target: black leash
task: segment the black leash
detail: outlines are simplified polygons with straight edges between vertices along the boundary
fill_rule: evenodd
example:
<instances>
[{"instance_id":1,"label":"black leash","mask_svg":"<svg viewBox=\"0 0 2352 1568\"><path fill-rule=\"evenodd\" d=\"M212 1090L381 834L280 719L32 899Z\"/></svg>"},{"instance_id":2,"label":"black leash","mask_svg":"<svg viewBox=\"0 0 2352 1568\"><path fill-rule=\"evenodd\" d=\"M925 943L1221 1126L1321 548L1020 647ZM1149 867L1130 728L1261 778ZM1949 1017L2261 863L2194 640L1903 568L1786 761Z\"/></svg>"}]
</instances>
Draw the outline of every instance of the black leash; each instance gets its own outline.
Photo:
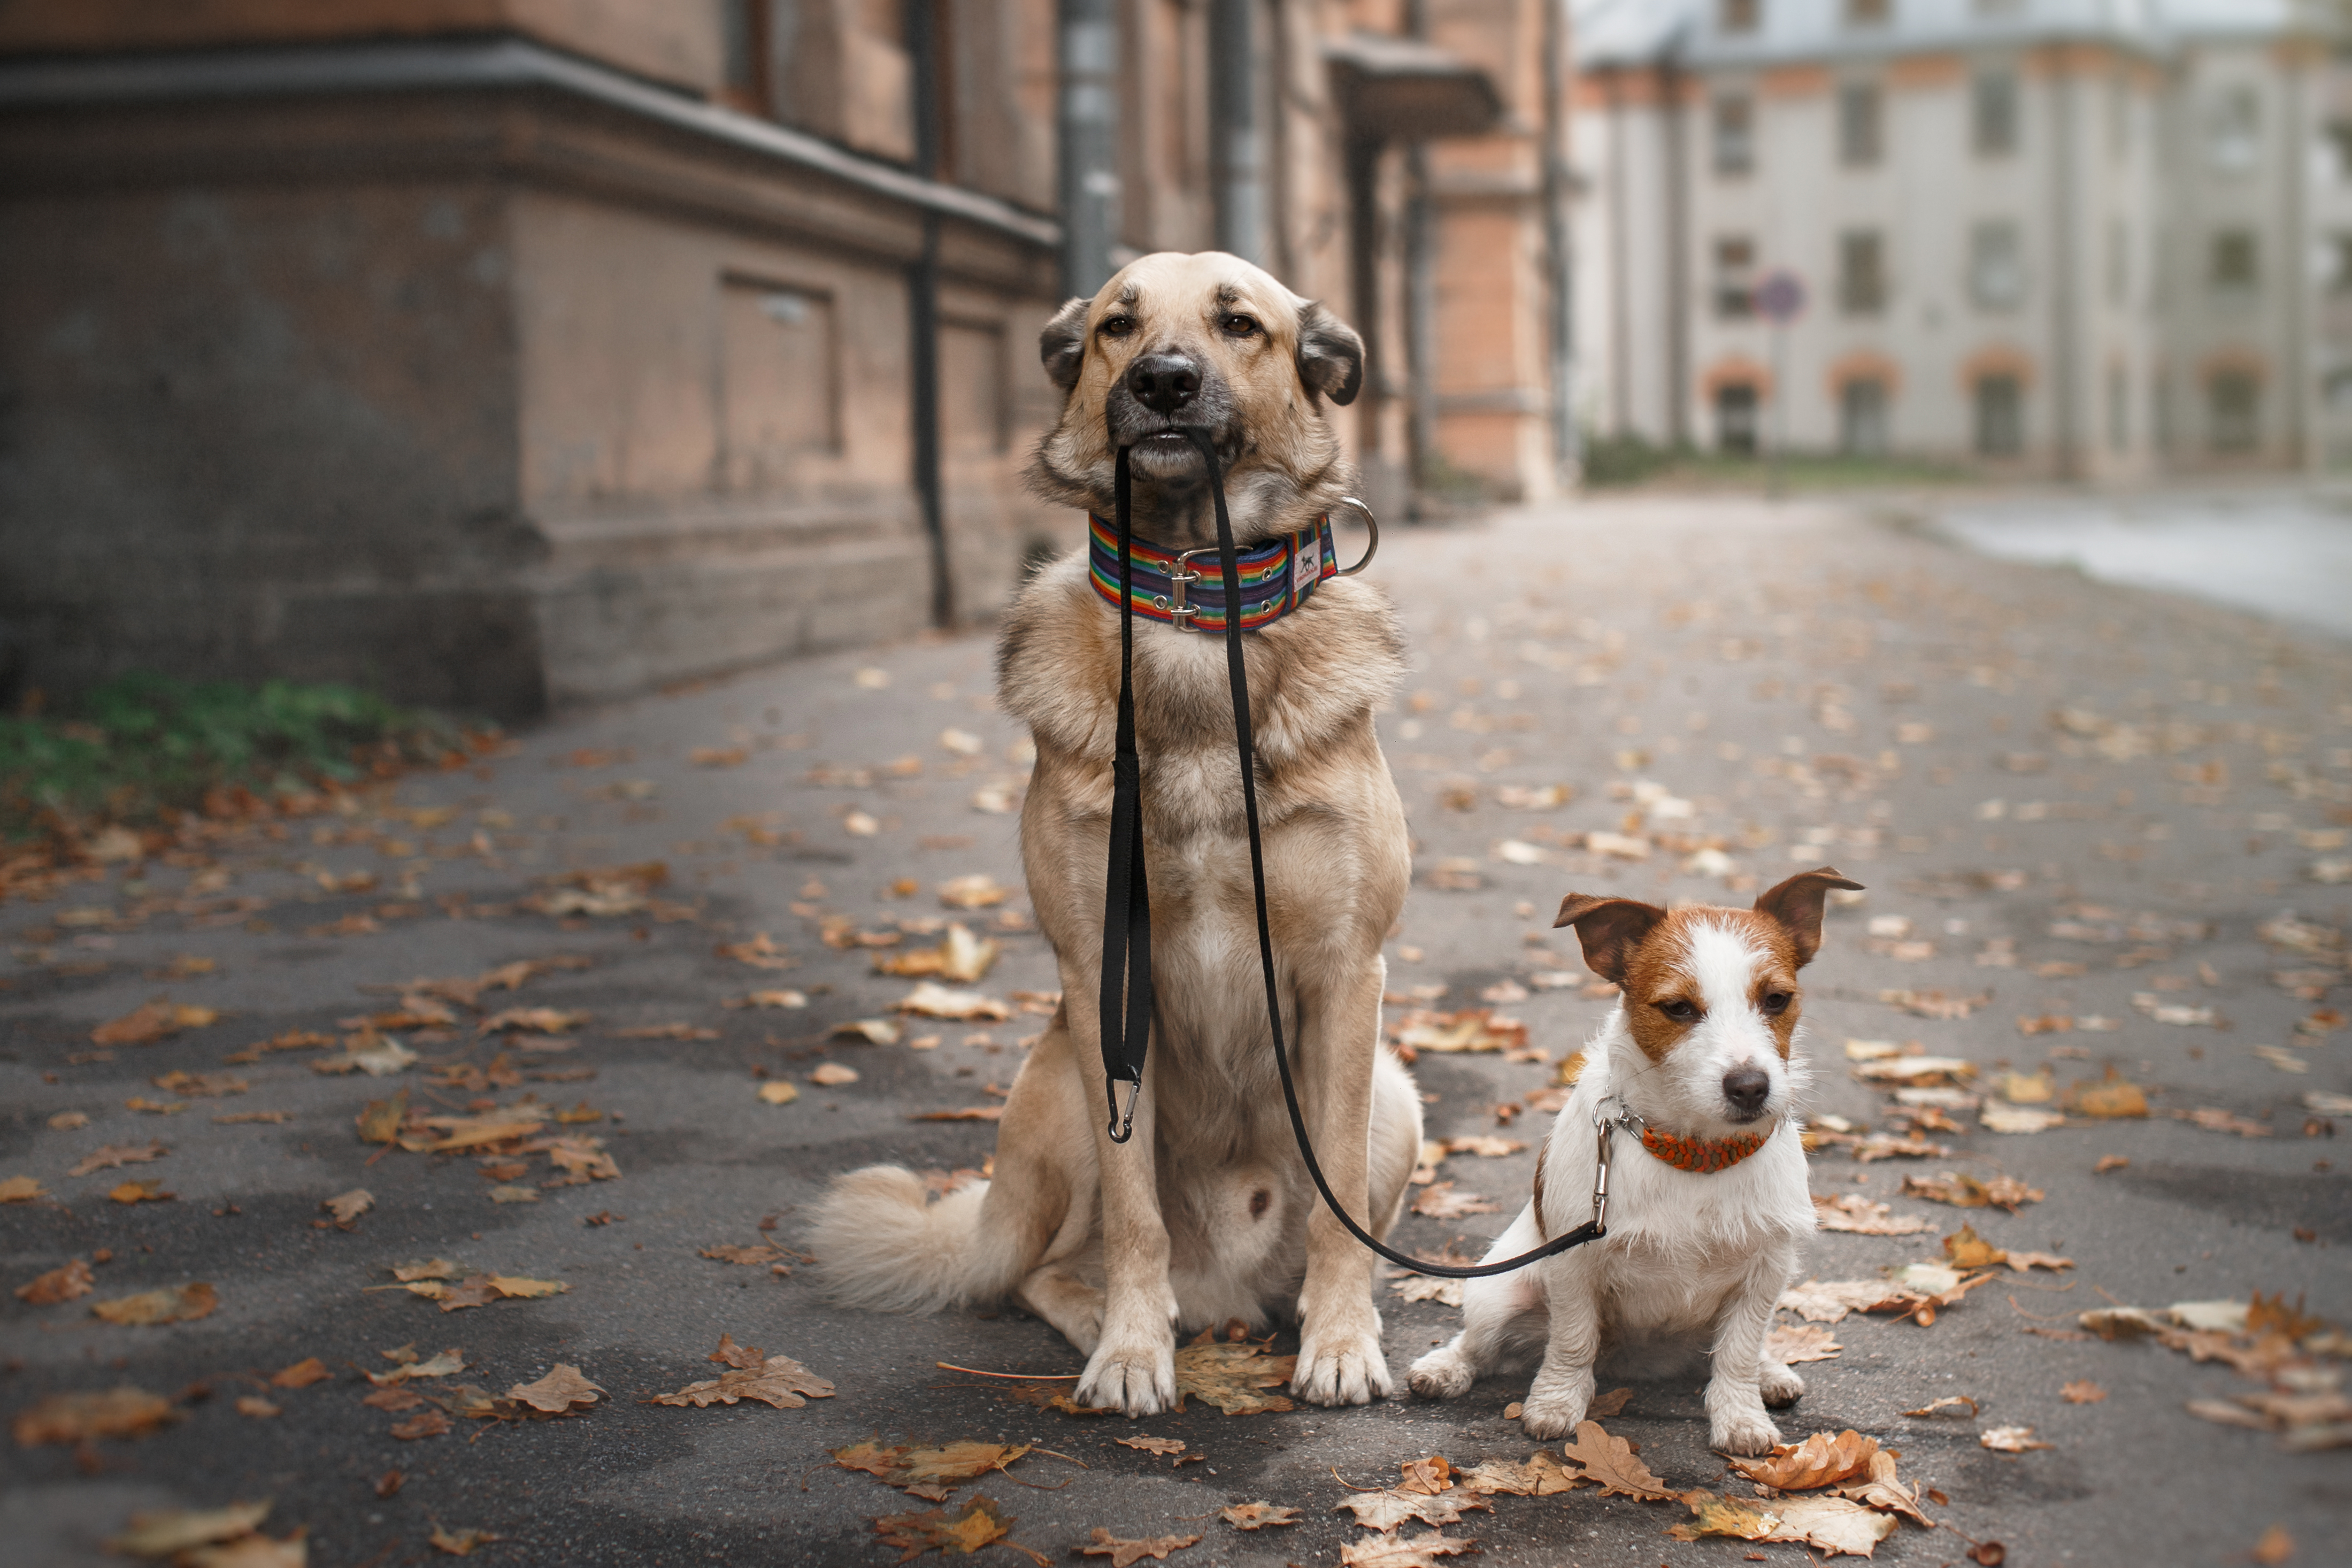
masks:
<instances>
[{"instance_id":1,"label":"black leash","mask_svg":"<svg viewBox=\"0 0 2352 1568\"><path fill-rule=\"evenodd\" d=\"M1127 1142L1140 1091L1150 1015L1148 894L1140 826L1139 760L1136 750L1132 689L1131 490L1129 447L1120 447L1115 463L1115 503L1120 572L1121 653L1100 1009L1101 1046L1111 1112L1109 1135L1115 1143ZM1348 1214L1332 1193L1312 1147L1297 1093L1283 1029L1265 880L1242 623L1242 600L1237 559L1219 461L1210 432L1195 427L1183 429L1206 461L1213 502L1225 611L1225 641L1255 904L1258 946L1268 1015L1287 1112L1299 1151L1321 1198L1351 1235L1378 1256L1412 1272L1457 1279L1507 1273L1604 1236L1612 1120L1599 1122L1593 1220L1512 1259L1472 1266L1448 1266L1411 1258L1384 1245ZM1132 1087L1124 1120L1118 1110L1117 1085L1123 1080Z\"/></svg>"}]
</instances>

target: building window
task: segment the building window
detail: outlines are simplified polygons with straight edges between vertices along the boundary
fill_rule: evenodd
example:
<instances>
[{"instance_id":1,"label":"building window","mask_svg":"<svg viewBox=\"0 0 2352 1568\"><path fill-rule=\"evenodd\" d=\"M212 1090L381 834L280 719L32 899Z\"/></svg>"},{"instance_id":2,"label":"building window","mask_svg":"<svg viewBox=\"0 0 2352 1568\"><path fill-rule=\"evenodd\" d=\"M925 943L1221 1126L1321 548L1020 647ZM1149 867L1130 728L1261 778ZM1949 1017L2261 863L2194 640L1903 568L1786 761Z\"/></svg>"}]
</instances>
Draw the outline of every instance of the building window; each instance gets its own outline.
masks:
<instances>
[{"instance_id":1,"label":"building window","mask_svg":"<svg viewBox=\"0 0 2352 1568\"><path fill-rule=\"evenodd\" d=\"M1721 31L1727 34L1740 34L1756 32L1761 25L1763 0L1719 0L1718 25Z\"/></svg>"},{"instance_id":2,"label":"building window","mask_svg":"<svg viewBox=\"0 0 2352 1568\"><path fill-rule=\"evenodd\" d=\"M2209 165L2217 172L2235 174L2251 169L2257 160L2260 140L2260 101L2252 85L2237 85L2217 95L2208 113L2206 128L2206 150Z\"/></svg>"},{"instance_id":3,"label":"building window","mask_svg":"<svg viewBox=\"0 0 2352 1568\"><path fill-rule=\"evenodd\" d=\"M1715 100L1713 107L1713 166L1717 175L1731 176L1746 175L1754 170L1754 100L1744 95L1725 95Z\"/></svg>"},{"instance_id":4,"label":"building window","mask_svg":"<svg viewBox=\"0 0 2352 1568\"><path fill-rule=\"evenodd\" d=\"M2011 310L2021 304L2025 293L2021 237L2017 226L2002 219L1978 223L1971 230L1969 266L1969 291L1979 309L1990 310Z\"/></svg>"},{"instance_id":5,"label":"building window","mask_svg":"<svg viewBox=\"0 0 2352 1568\"><path fill-rule=\"evenodd\" d=\"M2022 390L2019 378L2012 374L1997 374L1979 376L1975 384L1976 449L1981 457L2006 458L2018 456L2023 449Z\"/></svg>"},{"instance_id":6,"label":"building window","mask_svg":"<svg viewBox=\"0 0 2352 1568\"><path fill-rule=\"evenodd\" d=\"M2004 68L1981 71L1975 77L1972 90L1972 140L1975 152L1979 157L2003 157L2016 153L2020 140L2018 83L2014 72Z\"/></svg>"},{"instance_id":7,"label":"building window","mask_svg":"<svg viewBox=\"0 0 2352 1568\"><path fill-rule=\"evenodd\" d=\"M1893 0L1844 0L1844 20L1848 26L1882 26L1893 19Z\"/></svg>"},{"instance_id":8,"label":"building window","mask_svg":"<svg viewBox=\"0 0 2352 1568\"><path fill-rule=\"evenodd\" d=\"M1715 295L1717 314L1724 320L1744 320L1753 317L1756 260L1754 241L1743 237L1718 237L1715 244L1716 281Z\"/></svg>"},{"instance_id":9,"label":"building window","mask_svg":"<svg viewBox=\"0 0 2352 1568\"><path fill-rule=\"evenodd\" d=\"M1744 383L1722 385L1715 395L1715 409L1717 446L1723 452L1743 456L1755 456L1759 447L1759 401L1756 386Z\"/></svg>"},{"instance_id":10,"label":"building window","mask_svg":"<svg viewBox=\"0 0 2352 1568\"><path fill-rule=\"evenodd\" d=\"M1839 243L1840 268L1838 288L1840 309L1848 315L1875 315L1885 309L1887 294L1883 237L1878 231L1865 230L1841 234Z\"/></svg>"},{"instance_id":11,"label":"building window","mask_svg":"<svg viewBox=\"0 0 2352 1568\"><path fill-rule=\"evenodd\" d=\"M1883 455L1889 447L1887 384L1875 377L1857 377L1845 382L1840 391L1840 438L1842 450L1849 456L1871 457Z\"/></svg>"},{"instance_id":12,"label":"building window","mask_svg":"<svg viewBox=\"0 0 2352 1568\"><path fill-rule=\"evenodd\" d=\"M1880 160L1883 153L1882 96L1875 83L1849 82L1841 87L1838 96L1839 152L1842 163L1856 167L1875 165Z\"/></svg>"},{"instance_id":13,"label":"building window","mask_svg":"<svg viewBox=\"0 0 2352 1568\"><path fill-rule=\"evenodd\" d=\"M2210 446L2216 454L2234 454L2253 451L2258 444L2261 393L2260 381L2245 371L2225 371L2212 374L2208 383Z\"/></svg>"},{"instance_id":14,"label":"building window","mask_svg":"<svg viewBox=\"0 0 2352 1568\"><path fill-rule=\"evenodd\" d=\"M2258 237L2252 230L2224 230L2212 236L2209 283L2217 295L2244 298L2256 291L2259 280Z\"/></svg>"}]
</instances>

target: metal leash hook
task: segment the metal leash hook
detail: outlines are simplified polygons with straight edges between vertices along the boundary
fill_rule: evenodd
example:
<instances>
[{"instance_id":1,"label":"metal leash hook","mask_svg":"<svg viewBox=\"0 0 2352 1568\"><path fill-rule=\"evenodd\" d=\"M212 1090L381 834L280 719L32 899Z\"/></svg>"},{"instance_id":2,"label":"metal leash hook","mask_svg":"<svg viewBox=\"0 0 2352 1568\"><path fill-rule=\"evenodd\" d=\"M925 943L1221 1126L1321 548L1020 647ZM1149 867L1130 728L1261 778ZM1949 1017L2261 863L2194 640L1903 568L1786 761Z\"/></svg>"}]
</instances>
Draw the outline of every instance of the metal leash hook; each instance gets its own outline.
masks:
<instances>
[{"instance_id":1,"label":"metal leash hook","mask_svg":"<svg viewBox=\"0 0 2352 1568\"><path fill-rule=\"evenodd\" d=\"M1114 1143L1125 1144L1131 1138L1133 1123L1141 1087L1140 1080L1115 1080L1112 1089L1114 1113L1106 1131ZM1124 1113L1118 1112L1116 1106L1117 1082L1126 1082L1129 1091Z\"/></svg>"}]
</instances>

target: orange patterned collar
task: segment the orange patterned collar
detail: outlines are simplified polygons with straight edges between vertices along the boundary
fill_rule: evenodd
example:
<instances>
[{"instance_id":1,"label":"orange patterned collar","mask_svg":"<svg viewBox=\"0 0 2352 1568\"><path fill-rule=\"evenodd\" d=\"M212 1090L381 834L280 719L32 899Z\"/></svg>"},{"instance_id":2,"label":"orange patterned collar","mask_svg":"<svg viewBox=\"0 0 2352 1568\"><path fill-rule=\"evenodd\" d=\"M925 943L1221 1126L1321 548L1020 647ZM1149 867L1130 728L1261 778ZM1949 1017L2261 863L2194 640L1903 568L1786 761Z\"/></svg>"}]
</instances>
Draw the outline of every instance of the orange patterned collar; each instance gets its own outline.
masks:
<instances>
[{"instance_id":1,"label":"orange patterned collar","mask_svg":"<svg viewBox=\"0 0 2352 1568\"><path fill-rule=\"evenodd\" d=\"M1769 1131L1742 1133L1719 1141L1668 1132L1644 1125L1640 1135L1643 1147L1654 1157L1680 1170L1695 1173L1717 1173L1740 1163L1762 1148L1770 1135Z\"/></svg>"}]
</instances>

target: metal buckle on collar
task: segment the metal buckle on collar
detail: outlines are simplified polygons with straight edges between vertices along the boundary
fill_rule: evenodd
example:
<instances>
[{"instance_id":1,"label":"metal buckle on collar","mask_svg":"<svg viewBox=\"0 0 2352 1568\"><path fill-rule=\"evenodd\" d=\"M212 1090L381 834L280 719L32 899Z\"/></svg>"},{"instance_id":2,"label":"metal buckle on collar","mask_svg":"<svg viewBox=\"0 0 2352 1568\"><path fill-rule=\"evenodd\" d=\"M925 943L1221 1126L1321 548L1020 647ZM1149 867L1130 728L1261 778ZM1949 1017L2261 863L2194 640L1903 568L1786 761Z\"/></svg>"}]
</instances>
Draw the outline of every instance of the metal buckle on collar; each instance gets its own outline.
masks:
<instances>
[{"instance_id":1,"label":"metal buckle on collar","mask_svg":"<svg viewBox=\"0 0 2352 1568\"><path fill-rule=\"evenodd\" d=\"M1193 622L1201 607L1188 603L1187 593L1189 585L1201 580L1203 574L1192 569L1192 558L1198 554L1217 552L1215 545L1177 553L1173 569L1168 574L1173 591L1171 595L1155 595L1155 606L1168 613L1174 626L1180 630L1196 629Z\"/></svg>"}]
</instances>

